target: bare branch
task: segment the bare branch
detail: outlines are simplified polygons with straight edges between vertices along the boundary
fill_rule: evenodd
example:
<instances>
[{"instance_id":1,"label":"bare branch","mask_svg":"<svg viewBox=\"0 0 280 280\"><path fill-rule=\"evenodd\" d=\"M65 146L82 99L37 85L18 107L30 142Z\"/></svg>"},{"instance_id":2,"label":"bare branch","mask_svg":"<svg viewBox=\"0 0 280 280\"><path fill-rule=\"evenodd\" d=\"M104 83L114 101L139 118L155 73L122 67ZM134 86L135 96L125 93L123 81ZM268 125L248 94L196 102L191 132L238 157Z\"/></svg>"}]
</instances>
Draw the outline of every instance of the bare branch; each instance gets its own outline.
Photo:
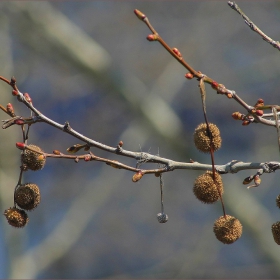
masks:
<instances>
[{"instance_id":1,"label":"bare branch","mask_svg":"<svg viewBox=\"0 0 280 280\"><path fill-rule=\"evenodd\" d=\"M250 28L252 30L261 36L263 40L267 42L275 48L279 50L280 50L280 43L279 41L275 41L258 28L239 7L235 2L228 1L228 5L234 10L241 15L245 22Z\"/></svg>"}]
</instances>

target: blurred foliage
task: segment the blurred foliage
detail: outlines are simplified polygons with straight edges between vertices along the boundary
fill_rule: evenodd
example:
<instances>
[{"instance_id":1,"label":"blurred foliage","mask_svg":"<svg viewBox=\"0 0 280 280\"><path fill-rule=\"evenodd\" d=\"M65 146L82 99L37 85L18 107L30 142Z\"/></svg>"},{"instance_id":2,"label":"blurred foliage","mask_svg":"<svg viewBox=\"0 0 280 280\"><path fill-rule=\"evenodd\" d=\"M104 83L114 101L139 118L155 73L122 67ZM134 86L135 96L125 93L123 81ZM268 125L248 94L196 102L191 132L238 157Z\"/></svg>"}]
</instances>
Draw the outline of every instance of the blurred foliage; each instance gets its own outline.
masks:
<instances>
[{"instance_id":1,"label":"blurred foliage","mask_svg":"<svg viewBox=\"0 0 280 280\"><path fill-rule=\"evenodd\" d=\"M126 150L146 151L176 160L187 161L191 158L199 162L210 163L210 157L195 150L192 140L195 127L203 121L200 96L196 81L184 79L185 70L157 43L145 40L150 31L132 12L136 8L146 14L156 29L171 47L177 47L190 65L237 92L247 102L253 105L259 97L269 104L278 104L279 72L279 53L248 28L239 16L228 7L225 1L12 1L0 3L1 75L7 77L16 76L20 91L29 93L35 106L48 117L60 123L68 121L73 128L95 140L115 147L121 139ZM274 202L278 192L279 174L263 175L261 187L248 191L242 184L243 179L250 175L250 171L224 176L226 211L240 220L243 225L243 237L232 245L226 246L215 239L212 227L215 220L222 215L221 204L205 205L195 199L192 190L194 179L201 173L196 171L175 171L164 175L165 212L170 216L167 224L159 224L155 216L160 210L159 178L149 175L145 176L136 184L131 181L132 173L115 169L98 162L81 162L77 164L73 161L48 159L45 169L38 172L26 172L24 181L39 184L42 194L42 201L38 208L29 214L30 222L24 229L17 230L8 226L3 216L1 223L1 278L230 278L276 278L280 276L278 247L273 240L270 227L280 217ZM210 121L219 126L223 140L222 148L215 154L216 164L223 164L234 159L255 162L279 160L276 131L272 128L253 124L245 128L231 118L232 112L240 110L237 103L215 93L211 88L207 86L207 112ZM20 153L13 144L22 138L19 129L13 127L1 132L1 212L12 205L13 190L18 178ZM269 36L278 41L280 16L279 1L242 1L241 8ZM35 124L31 129L29 143L38 145L48 153L55 149L65 152L67 148L78 142L74 138L44 124ZM10 95L11 89L1 83L1 104L12 102L18 115L28 115L28 111ZM93 149L94 154L134 165L135 161ZM2 113L2 119L8 118Z\"/></svg>"}]
</instances>

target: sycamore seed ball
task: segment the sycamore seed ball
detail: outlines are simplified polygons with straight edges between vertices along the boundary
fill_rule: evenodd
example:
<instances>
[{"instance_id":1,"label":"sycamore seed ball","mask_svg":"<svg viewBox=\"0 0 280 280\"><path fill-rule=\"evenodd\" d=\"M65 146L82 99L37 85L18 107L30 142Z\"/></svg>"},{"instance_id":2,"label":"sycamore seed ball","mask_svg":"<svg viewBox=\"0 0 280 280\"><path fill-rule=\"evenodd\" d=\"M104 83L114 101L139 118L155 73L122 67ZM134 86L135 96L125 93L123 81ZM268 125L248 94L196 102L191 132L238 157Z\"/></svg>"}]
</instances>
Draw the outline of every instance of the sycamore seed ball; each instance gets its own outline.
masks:
<instances>
[{"instance_id":1,"label":"sycamore seed ball","mask_svg":"<svg viewBox=\"0 0 280 280\"><path fill-rule=\"evenodd\" d=\"M272 228L272 232L274 240L279 246L280 244L280 223L279 221L273 224L271 230Z\"/></svg>"},{"instance_id":2,"label":"sycamore seed ball","mask_svg":"<svg viewBox=\"0 0 280 280\"><path fill-rule=\"evenodd\" d=\"M194 136L194 142L197 149L202 152L206 153L210 153L211 147L211 142L210 137L212 138L213 144L213 149L214 151L218 150L221 146L222 141L218 127L214 124L213 123L209 123L209 129L210 135L208 132L206 123L202 123L195 129Z\"/></svg>"},{"instance_id":3,"label":"sycamore seed ball","mask_svg":"<svg viewBox=\"0 0 280 280\"><path fill-rule=\"evenodd\" d=\"M193 191L197 199L198 199L204 203L205 203L209 204L214 203L219 200L221 194L222 195L223 193L223 184L221 176L219 173L215 172L215 183L213 179L213 175L212 171L207 171L207 172L197 177L194 183Z\"/></svg>"},{"instance_id":4,"label":"sycamore seed ball","mask_svg":"<svg viewBox=\"0 0 280 280\"><path fill-rule=\"evenodd\" d=\"M216 220L214 224L213 230L217 239L223 243L226 244L231 244L241 237L242 233L242 225L239 220L232 216L228 215L224 216L226 217L222 216Z\"/></svg>"}]
</instances>

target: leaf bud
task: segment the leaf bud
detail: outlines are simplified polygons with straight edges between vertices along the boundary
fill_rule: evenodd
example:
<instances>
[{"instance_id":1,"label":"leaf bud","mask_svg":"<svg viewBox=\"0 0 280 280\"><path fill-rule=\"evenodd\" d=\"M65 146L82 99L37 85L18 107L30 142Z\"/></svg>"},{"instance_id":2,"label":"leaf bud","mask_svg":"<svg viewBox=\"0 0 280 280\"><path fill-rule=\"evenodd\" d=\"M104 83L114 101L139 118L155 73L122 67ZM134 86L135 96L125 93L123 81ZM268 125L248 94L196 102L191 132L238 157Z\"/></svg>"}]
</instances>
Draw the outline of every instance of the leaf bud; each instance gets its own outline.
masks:
<instances>
[{"instance_id":1,"label":"leaf bud","mask_svg":"<svg viewBox=\"0 0 280 280\"><path fill-rule=\"evenodd\" d=\"M263 110L256 110L256 115L261 116L264 114Z\"/></svg>"},{"instance_id":2,"label":"leaf bud","mask_svg":"<svg viewBox=\"0 0 280 280\"><path fill-rule=\"evenodd\" d=\"M245 119L242 123L243 126L246 126L250 124L250 121L246 120Z\"/></svg>"},{"instance_id":3,"label":"leaf bud","mask_svg":"<svg viewBox=\"0 0 280 280\"><path fill-rule=\"evenodd\" d=\"M123 145L123 141L119 141L118 146L122 147Z\"/></svg>"},{"instance_id":4,"label":"leaf bud","mask_svg":"<svg viewBox=\"0 0 280 280\"><path fill-rule=\"evenodd\" d=\"M57 155L61 155L61 152L57 150L53 150L53 154Z\"/></svg>"},{"instance_id":5,"label":"leaf bud","mask_svg":"<svg viewBox=\"0 0 280 280\"><path fill-rule=\"evenodd\" d=\"M16 146L17 148L21 150L24 150L26 146L24 143L18 142L17 141Z\"/></svg>"},{"instance_id":6,"label":"leaf bud","mask_svg":"<svg viewBox=\"0 0 280 280\"><path fill-rule=\"evenodd\" d=\"M84 160L85 161L90 161L91 159L91 155L85 155Z\"/></svg>"},{"instance_id":7,"label":"leaf bud","mask_svg":"<svg viewBox=\"0 0 280 280\"><path fill-rule=\"evenodd\" d=\"M20 119L16 119L14 122L14 124L21 125L23 125L25 123L24 120Z\"/></svg>"},{"instance_id":8,"label":"leaf bud","mask_svg":"<svg viewBox=\"0 0 280 280\"><path fill-rule=\"evenodd\" d=\"M172 50L177 56L181 58L182 56L180 52L177 48L173 48Z\"/></svg>"},{"instance_id":9,"label":"leaf bud","mask_svg":"<svg viewBox=\"0 0 280 280\"><path fill-rule=\"evenodd\" d=\"M194 77L192 73L189 72L185 74L185 77L188 79L193 79L193 77Z\"/></svg>"},{"instance_id":10,"label":"leaf bud","mask_svg":"<svg viewBox=\"0 0 280 280\"><path fill-rule=\"evenodd\" d=\"M243 184L245 185L248 184L253 181L254 177L255 176L250 175L252 176L247 177L243 180Z\"/></svg>"},{"instance_id":11,"label":"leaf bud","mask_svg":"<svg viewBox=\"0 0 280 280\"><path fill-rule=\"evenodd\" d=\"M159 37L155 34L151 34L149 35L145 38L149 41L156 41L158 38Z\"/></svg>"},{"instance_id":12,"label":"leaf bud","mask_svg":"<svg viewBox=\"0 0 280 280\"><path fill-rule=\"evenodd\" d=\"M11 103L8 103L6 106L7 112L8 112L10 116L14 116L15 114L14 113L14 109Z\"/></svg>"},{"instance_id":13,"label":"leaf bud","mask_svg":"<svg viewBox=\"0 0 280 280\"><path fill-rule=\"evenodd\" d=\"M16 90L13 90L12 93L13 96L16 96L20 93Z\"/></svg>"},{"instance_id":14,"label":"leaf bud","mask_svg":"<svg viewBox=\"0 0 280 280\"><path fill-rule=\"evenodd\" d=\"M211 85L213 89L217 89L219 86L219 85L216 81L212 81Z\"/></svg>"},{"instance_id":15,"label":"leaf bud","mask_svg":"<svg viewBox=\"0 0 280 280\"><path fill-rule=\"evenodd\" d=\"M137 17L141 20L144 20L146 18L145 14L144 14L140 11L136 9L135 8L134 12Z\"/></svg>"},{"instance_id":16,"label":"leaf bud","mask_svg":"<svg viewBox=\"0 0 280 280\"><path fill-rule=\"evenodd\" d=\"M255 175L254 178L255 185L258 186L261 184L261 179L259 175Z\"/></svg>"},{"instance_id":17,"label":"leaf bud","mask_svg":"<svg viewBox=\"0 0 280 280\"><path fill-rule=\"evenodd\" d=\"M26 100L28 103L32 103L32 100L28 93L24 93L24 96Z\"/></svg>"},{"instance_id":18,"label":"leaf bud","mask_svg":"<svg viewBox=\"0 0 280 280\"><path fill-rule=\"evenodd\" d=\"M144 175L142 171L139 171L133 175L132 180L134 182L136 182L140 180L143 176Z\"/></svg>"}]
</instances>

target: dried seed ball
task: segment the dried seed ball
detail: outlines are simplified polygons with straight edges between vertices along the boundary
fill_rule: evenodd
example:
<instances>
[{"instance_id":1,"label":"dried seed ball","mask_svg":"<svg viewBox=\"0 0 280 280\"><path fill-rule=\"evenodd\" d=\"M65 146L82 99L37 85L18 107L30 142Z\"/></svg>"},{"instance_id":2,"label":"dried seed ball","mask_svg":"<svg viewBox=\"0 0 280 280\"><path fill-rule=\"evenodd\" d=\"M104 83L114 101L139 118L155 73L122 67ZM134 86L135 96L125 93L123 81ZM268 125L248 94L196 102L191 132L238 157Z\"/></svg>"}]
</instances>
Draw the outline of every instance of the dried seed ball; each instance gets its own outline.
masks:
<instances>
[{"instance_id":1,"label":"dried seed ball","mask_svg":"<svg viewBox=\"0 0 280 280\"><path fill-rule=\"evenodd\" d=\"M280 244L280 223L279 221L273 224L271 230L272 228L272 232L274 240L279 246Z\"/></svg>"},{"instance_id":2,"label":"dried seed ball","mask_svg":"<svg viewBox=\"0 0 280 280\"><path fill-rule=\"evenodd\" d=\"M222 216L218 219L215 221L214 225L213 230L217 239L223 243L226 244L231 244L241 237L242 233L242 225L239 220L232 216L228 215L225 216L227 217Z\"/></svg>"},{"instance_id":3,"label":"dried seed ball","mask_svg":"<svg viewBox=\"0 0 280 280\"><path fill-rule=\"evenodd\" d=\"M219 173L215 172L216 185L214 182L213 177L213 172L211 171L207 171L207 172L197 177L194 183L193 191L197 199L198 199L204 203L210 204L215 202L219 200L220 196L221 193L222 196L223 192L223 184L221 176ZM219 193L220 190L220 194Z\"/></svg>"},{"instance_id":4,"label":"dried seed ball","mask_svg":"<svg viewBox=\"0 0 280 280\"><path fill-rule=\"evenodd\" d=\"M37 146L32 144L27 146L37 151L42 153L37 153L28 149L25 149L22 153L22 157L21 157L23 165L25 165L27 168L28 169L35 171L40 170L44 167L46 160L45 156L42 154L43 150Z\"/></svg>"},{"instance_id":5,"label":"dried seed ball","mask_svg":"<svg viewBox=\"0 0 280 280\"><path fill-rule=\"evenodd\" d=\"M20 228L25 226L29 220L27 215L25 211L14 207L12 208L8 208L10 209L5 210L4 214L9 224L15 227L16 227Z\"/></svg>"},{"instance_id":6,"label":"dried seed ball","mask_svg":"<svg viewBox=\"0 0 280 280\"><path fill-rule=\"evenodd\" d=\"M168 220L168 215L167 215L164 213L158 213L157 216L158 222L161 223L166 223Z\"/></svg>"},{"instance_id":7,"label":"dried seed ball","mask_svg":"<svg viewBox=\"0 0 280 280\"><path fill-rule=\"evenodd\" d=\"M25 210L31 210L35 208L39 205L40 201L40 192L39 188L36 184L28 183L26 184L20 185L16 190L14 195L15 203L21 208Z\"/></svg>"},{"instance_id":8,"label":"dried seed ball","mask_svg":"<svg viewBox=\"0 0 280 280\"><path fill-rule=\"evenodd\" d=\"M279 209L280 207L280 194L279 194L276 199L276 204Z\"/></svg>"},{"instance_id":9,"label":"dried seed ball","mask_svg":"<svg viewBox=\"0 0 280 280\"><path fill-rule=\"evenodd\" d=\"M210 136L211 134L212 139L213 143L213 147L214 151L218 150L221 146L222 141L218 127L215 124L209 123L210 134L208 134L207 127L206 123L202 123L195 129L194 136L194 142L197 149L205 153L210 153Z\"/></svg>"}]
</instances>

